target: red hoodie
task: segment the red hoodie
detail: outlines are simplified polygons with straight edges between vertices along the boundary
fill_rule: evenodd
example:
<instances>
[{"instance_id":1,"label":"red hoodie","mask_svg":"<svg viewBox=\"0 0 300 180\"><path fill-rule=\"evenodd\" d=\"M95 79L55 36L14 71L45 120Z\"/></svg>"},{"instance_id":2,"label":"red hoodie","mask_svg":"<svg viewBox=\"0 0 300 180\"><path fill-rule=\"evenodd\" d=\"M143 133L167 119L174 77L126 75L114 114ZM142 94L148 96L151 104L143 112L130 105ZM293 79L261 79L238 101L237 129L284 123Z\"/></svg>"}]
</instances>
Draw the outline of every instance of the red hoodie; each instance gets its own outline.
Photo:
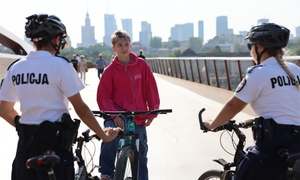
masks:
<instances>
[{"instance_id":1,"label":"red hoodie","mask_svg":"<svg viewBox=\"0 0 300 180\"><path fill-rule=\"evenodd\" d=\"M101 77L97 93L97 102L99 107L101 111L142 111L158 109L160 102L158 91L155 79L151 70L147 63L142 59L138 57L134 54L130 52L130 60L128 64L123 64L119 61L118 57L115 57L112 63L106 68ZM157 117L154 115L149 116L139 116L135 117L135 120L138 125L143 125L146 119Z\"/></svg>"}]
</instances>

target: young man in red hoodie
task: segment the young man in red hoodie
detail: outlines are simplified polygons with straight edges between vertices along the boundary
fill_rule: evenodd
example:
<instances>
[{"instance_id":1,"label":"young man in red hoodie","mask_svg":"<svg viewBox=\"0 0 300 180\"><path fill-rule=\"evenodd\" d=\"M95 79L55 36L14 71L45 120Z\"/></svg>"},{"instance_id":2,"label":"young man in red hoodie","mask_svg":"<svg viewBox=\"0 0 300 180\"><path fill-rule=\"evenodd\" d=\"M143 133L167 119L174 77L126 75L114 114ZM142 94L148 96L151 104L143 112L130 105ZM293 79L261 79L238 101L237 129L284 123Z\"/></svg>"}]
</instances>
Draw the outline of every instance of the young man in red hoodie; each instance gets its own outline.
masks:
<instances>
[{"instance_id":1,"label":"young man in red hoodie","mask_svg":"<svg viewBox=\"0 0 300 180\"><path fill-rule=\"evenodd\" d=\"M110 65L104 71L99 83L97 95L97 102L101 111L142 111L158 109L160 102L156 82L152 72L150 68L144 60L131 52L131 43L129 35L125 32L121 31L116 31L112 37L112 48L116 56L115 57ZM147 155L148 148L147 141L146 127L150 125L156 116L141 116L134 118L137 125L136 133L138 133L140 142L139 153L139 180L148 180ZM118 138L110 143L102 143L100 158L100 164L101 180L107 180L113 177L115 157L116 155ZM104 125L106 127L124 127L123 120L117 116L105 120Z\"/></svg>"}]
</instances>

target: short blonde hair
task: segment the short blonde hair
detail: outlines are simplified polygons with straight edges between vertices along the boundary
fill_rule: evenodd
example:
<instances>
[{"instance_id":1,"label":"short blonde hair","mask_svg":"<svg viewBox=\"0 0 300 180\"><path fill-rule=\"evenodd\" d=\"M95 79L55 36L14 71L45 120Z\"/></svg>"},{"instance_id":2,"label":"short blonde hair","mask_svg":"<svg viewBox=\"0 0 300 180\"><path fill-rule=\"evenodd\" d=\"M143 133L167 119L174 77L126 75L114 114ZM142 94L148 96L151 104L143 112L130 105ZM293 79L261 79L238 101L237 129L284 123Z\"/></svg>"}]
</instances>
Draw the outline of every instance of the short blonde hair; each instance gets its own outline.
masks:
<instances>
[{"instance_id":1,"label":"short blonde hair","mask_svg":"<svg viewBox=\"0 0 300 180\"><path fill-rule=\"evenodd\" d=\"M112 34L112 36L111 40L113 47L120 39L124 39L129 41L130 43L131 41L130 37L126 31L118 30L116 31Z\"/></svg>"}]
</instances>

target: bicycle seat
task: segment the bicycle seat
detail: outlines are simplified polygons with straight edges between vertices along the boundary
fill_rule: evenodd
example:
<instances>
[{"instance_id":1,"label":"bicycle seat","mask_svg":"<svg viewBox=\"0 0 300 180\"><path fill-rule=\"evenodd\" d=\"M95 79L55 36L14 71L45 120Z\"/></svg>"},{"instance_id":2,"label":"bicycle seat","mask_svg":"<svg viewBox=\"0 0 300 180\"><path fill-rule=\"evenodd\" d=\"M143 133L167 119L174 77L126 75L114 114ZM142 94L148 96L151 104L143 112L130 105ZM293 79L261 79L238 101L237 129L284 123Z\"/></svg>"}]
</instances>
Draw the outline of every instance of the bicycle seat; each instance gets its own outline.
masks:
<instances>
[{"instance_id":1,"label":"bicycle seat","mask_svg":"<svg viewBox=\"0 0 300 180\"><path fill-rule=\"evenodd\" d=\"M29 169L34 168L32 169L51 168L53 167L60 162L60 157L53 152L48 152L48 153L30 158L26 161L26 167Z\"/></svg>"},{"instance_id":2,"label":"bicycle seat","mask_svg":"<svg viewBox=\"0 0 300 180\"><path fill-rule=\"evenodd\" d=\"M230 163L223 159L214 159L216 160L212 160L223 166L228 166Z\"/></svg>"}]
</instances>

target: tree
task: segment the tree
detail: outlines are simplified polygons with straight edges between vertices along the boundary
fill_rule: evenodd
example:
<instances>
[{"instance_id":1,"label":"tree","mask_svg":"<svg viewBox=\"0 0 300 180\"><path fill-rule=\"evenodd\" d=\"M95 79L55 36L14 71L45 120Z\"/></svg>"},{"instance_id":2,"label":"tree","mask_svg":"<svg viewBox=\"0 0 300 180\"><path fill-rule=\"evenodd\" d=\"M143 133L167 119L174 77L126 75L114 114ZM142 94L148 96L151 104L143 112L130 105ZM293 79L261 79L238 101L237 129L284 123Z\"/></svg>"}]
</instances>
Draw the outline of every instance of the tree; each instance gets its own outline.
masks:
<instances>
[{"instance_id":1,"label":"tree","mask_svg":"<svg viewBox=\"0 0 300 180\"><path fill-rule=\"evenodd\" d=\"M73 54L85 55L88 60L92 62L95 62L98 57L98 54L101 53L102 53L105 58L109 60L110 60L112 55L112 51L110 47L107 47L100 44L98 44L91 46L87 47L83 47L73 48L72 47L63 49L61 52L61 55L70 59L73 57Z\"/></svg>"},{"instance_id":2,"label":"tree","mask_svg":"<svg viewBox=\"0 0 300 180\"><path fill-rule=\"evenodd\" d=\"M162 39L159 37L153 37L150 42L150 46L153 48L154 48L158 49L162 47Z\"/></svg>"},{"instance_id":3,"label":"tree","mask_svg":"<svg viewBox=\"0 0 300 180\"><path fill-rule=\"evenodd\" d=\"M199 52L201 48L203 43L203 39L201 38L200 38L193 37L189 39L189 47L195 52Z\"/></svg>"}]
</instances>

